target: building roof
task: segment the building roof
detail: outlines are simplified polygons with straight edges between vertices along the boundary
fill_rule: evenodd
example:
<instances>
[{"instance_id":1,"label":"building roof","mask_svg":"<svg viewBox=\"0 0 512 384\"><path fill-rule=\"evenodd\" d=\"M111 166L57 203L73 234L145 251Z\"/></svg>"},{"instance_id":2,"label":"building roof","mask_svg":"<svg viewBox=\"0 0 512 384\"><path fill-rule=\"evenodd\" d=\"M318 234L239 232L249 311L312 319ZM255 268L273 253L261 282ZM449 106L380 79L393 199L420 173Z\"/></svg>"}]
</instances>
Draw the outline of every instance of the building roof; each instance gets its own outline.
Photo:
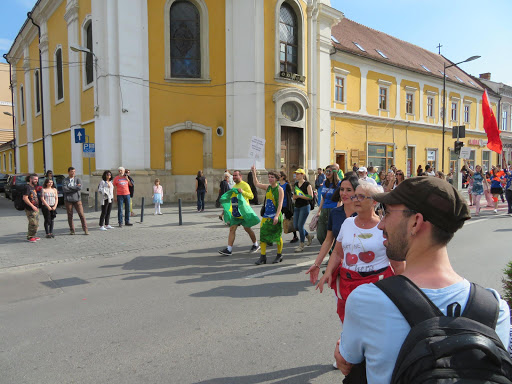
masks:
<instances>
[{"instance_id":1,"label":"building roof","mask_svg":"<svg viewBox=\"0 0 512 384\"><path fill-rule=\"evenodd\" d=\"M379 31L367 27L344 17L341 22L332 28L332 34L334 38L332 42L334 47L338 50L416 72L424 75L436 77L442 79L443 75L442 73L444 68L443 63L452 64L454 63L438 54L429 51L425 49ZM446 70L447 82L451 82L482 91L484 90L477 82L473 81L472 77L458 67L454 66ZM363 52L355 43L365 50Z\"/></svg>"}]
</instances>

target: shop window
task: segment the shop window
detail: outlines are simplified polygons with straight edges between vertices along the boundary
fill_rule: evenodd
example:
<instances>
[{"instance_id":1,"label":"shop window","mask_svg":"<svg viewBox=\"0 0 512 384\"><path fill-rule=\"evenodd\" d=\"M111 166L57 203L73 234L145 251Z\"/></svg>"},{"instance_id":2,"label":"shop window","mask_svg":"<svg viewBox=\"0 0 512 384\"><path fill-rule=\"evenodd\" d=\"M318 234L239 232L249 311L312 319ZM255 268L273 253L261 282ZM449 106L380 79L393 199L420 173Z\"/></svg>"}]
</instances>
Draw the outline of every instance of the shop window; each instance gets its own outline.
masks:
<instances>
[{"instance_id":1,"label":"shop window","mask_svg":"<svg viewBox=\"0 0 512 384\"><path fill-rule=\"evenodd\" d=\"M379 170L386 170L390 169L393 164L394 160L394 146L385 144L368 144L368 166L376 166Z\"/></svg>"},{"instance_id":2,"label":"shop window","mask_svg":"<svg viewBox=\"0 0 512 384\"><path fill-rule=\"evenodd\" d=\"M415 161L415 147L407 147L407 177L409 177L416 176Z\"/></svg>"}]
</instances>

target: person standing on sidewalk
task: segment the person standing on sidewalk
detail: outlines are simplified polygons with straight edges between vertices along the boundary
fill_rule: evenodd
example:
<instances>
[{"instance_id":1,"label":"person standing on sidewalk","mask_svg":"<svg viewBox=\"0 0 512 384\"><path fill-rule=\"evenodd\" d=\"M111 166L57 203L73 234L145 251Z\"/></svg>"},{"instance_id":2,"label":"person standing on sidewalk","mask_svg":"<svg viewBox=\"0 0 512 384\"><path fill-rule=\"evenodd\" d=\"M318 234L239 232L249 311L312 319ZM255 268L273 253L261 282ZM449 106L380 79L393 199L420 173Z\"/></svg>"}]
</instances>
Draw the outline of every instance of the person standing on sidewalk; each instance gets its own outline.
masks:
<instances>
[{"instance_id":1,"label":"person standing on sidewalk","mask_svg":"<svg viewBox=\"0 0 512 384\"><path fill-rule=\"evenodd\" d=\"M99 222L100 230L105 231L103 230L113 229L113 227L109 225L109 222L112 205L114 188L112 182L112 175L110 171L106 169L102 176L102 180L98 187L98 191L101 197L102 203L101 213Z\"/></svg>"},{"instance_id":2,"label":"person standing on sidewalk","mask_svg":"<svg viewBox=\"0 0 512 384\"><path fill-rule=\"evenodd\" d=\"M130 205L129 203L130 209L130 217L135 216L135 214L133 211L133 206L134 186L134 182L133 178L131 178L129 169L126 169L125 171L125 175L126 175L128 179L131 183L128 188L129 188L130 196Z\"/></svg>"},{"instance_id":3,"label":"person standing on sidewalk","mask_svg":"<svg viewBox=\"0 0 512 384\"><path fill-rule=\"evenodd\" d=\"M123 167L119 167L118 170L119 175L115 177L113 182L114 188L114 201L117 201L118 205L118 224L121 229L123 225L123 205L125 209L125 214L124 221L126 226L130 226L134 225L129 222L130 216L130 193L129 188L130 184L132 184L128 177L125 173L125 169Z\"/></svg>"},{"instance_id":4,"label":"person standing on sidewalk","mask_svg":"<svg viewBox=\"0 0 512 384\"><path fill-rule=\"evenodd\" d=\"M68 223L70 230L70 235L75 235L75 230L73 220L73 207L79 216L84 234L89 236L89 234L81 200L81 192L82 184L81 179L75 176L76 171L74 167L68 167L68 176L63 181L63 192L65 205L67 213Z\"/></svg>"},{"instance_id":5,"label":"person standing on sidewalk","mask_svg":"<svg viewBox=\"0 0 512 384\"><path fill-rule=\"evenodd\" d=\"M36 236L38 228L39 222L39 204L37 194L35 188L38 184L38 177L36 174L32 174L27 177L29 177L29 181L26 186L23 195L23 200L25 203L25 212L28 219L28 225L27 240L32 243L34 243L41 239Z\"/></svg>"},{"instance_id":6,"label":"person standing on sidewalk","mask_svg":"<svg viewBox=\"0 0 512 384\"><path fill-rule=\"evenodd\" d=\"M227 247L218 251L222 255L228 256L232 255L232 249L234 242L237 228L241 225L250 237L253 244L249 252L250 253L254 253L259 251L260 247L258 243L254 231L250 228L259 222L259 220L250 206L249 202L254 196L248 183L242 181L242 173L238 170L233 171L233 179L236 184L232 188L233 193L230 197L230 210L227 209L228 205L224 203L221 197L221 203L224 208L224 221L230 225L230 229ZM250 218L243 215L240 209L245 210L250 214ZM239 201L242 197L246 202Z\"/></svg>"},{"instance_id":7,"label":"person standing on sidewalk","mask_svg":"<svg viewBox=\"0 0 512 384\"><path fill-rule=\"evenodd\" d=\"M54 238L53 231L54 224L54 220L56 216L56 212L58 200L58 196L56 187L54 184L54 179L48 178L44 181L41 197L42 209L44 220L44 226L46 234L46 238Z\"/></svg>"},{"instance_id":8,"label":"person standing on sidewalk","mask_svg":"<svg viewBox=\"0 0 512 384\"><path fill-rule=\"evenodd\" d=\"M160 184L160 182L159 178L156 178L154 182L153 191L153 202L155 205L155 211L154 215L162 215L161 208L160 210L160 205L163 204L163 188Z\"/></svg>"},{"instance_id":9,"label":"person standing on sidewalk","mask_svg":"<svg viewBox=\"0 0 512 384\"><path fill-rule=\"evenodd\" d=\"M197 211L200 212L204 212L205 199L205 195L207 192L207 180L204 176L202 170L199 170L197 174L195 188L197 196Z\"/></svg>"}]
</instances>

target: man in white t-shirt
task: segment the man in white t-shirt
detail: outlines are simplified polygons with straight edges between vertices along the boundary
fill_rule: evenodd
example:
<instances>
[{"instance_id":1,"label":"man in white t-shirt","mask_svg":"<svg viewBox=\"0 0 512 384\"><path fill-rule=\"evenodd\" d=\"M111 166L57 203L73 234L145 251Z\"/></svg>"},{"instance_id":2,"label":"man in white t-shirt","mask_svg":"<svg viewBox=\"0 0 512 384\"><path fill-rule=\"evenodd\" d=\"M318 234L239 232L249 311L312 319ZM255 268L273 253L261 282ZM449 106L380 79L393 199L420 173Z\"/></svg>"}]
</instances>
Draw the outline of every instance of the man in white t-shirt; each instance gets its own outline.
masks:
<instances>
[{"instance_id":1,"label":"man in white t-shirt","mask_svg":"<svg viewBox=\"0 0 512 384\"><path fill-rule=\"evenodd\" d=\"M434 176L435 178L435 173L433 168L432 168L430 164L427 164L425 168L425 174L428 176Z\"/></svg>"},{"instance_id":2,"label":"man in white t-shirt","mask_svg":"<svg viewBox=\"0 0 512 384\"><path fill-rule=\"evenodd\" d=\"M369 177L368 178L368 173L367 168L363 166L358 169L358 176L360 180L363 180L369 182L370 184L377 185L377 182L373 179Z\"/></svg>"},{"instance_id":3,"label":"man in white t-shirt","mask_svg":"<svg viewBox=\"0 0 512 384\"><path fill-rule=\"evenodd\" d=\"M470 217L469 208L465 200L454 187L442 179L427 177L414 177L401 182L393 191L374 195L375 200L385 205L384 216L378 226L383 232L384 244L388 258L395 261L406 261L406 267L403 275L416 284L446 316L449 308L458 305L462 314L466 306L470 290L470 283L454 271L450 263L446 245ZM399 351L411 328L396 306L382 291L373 284L364 284L355 289L348 298L345 309L345 319L339 347L334 350L338 368L347 376L354 365L366 361L366 371L368 384L384 384L390 382ZM510 314L509 307L496 291L491 290L499 302L499 312L496 331L505 348L509 348Z\"/></svg>"}]
</instances>

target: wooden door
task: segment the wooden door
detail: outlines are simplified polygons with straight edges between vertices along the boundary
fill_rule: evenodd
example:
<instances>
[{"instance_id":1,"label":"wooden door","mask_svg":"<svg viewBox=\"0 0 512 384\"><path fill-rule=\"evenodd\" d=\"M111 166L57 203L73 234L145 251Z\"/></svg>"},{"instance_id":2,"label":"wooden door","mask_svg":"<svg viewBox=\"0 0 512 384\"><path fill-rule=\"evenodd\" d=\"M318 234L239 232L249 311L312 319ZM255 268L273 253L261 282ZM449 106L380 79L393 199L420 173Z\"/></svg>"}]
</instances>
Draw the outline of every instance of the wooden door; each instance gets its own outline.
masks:
<instances>
[{"instance_id":1,"label":"wooden door","mask_svg":"<svg viewBox=\"0 0 512 384\"><path fill-rule=\"evenodd\" d=\"M303 158L303 135L302 137L303 129L298 128L282 126L281 129L281 171L284 171L287 175L289 180L293 181L293 172L298 168L303 168L304 161Z\"/></svg>"},{"instance_id":2,"label":"wooden door","mask_svg":"<svg viewBox=\"0 0 512 384\"><path fill-rule=\"evenodd\" d=\"M346 171L346 160L345 162L346 157L345 153L338 153L340 154L336 154L336 163L339 164L340 168L343 172L345 175Z\"/></svg>"}]
</instances>

